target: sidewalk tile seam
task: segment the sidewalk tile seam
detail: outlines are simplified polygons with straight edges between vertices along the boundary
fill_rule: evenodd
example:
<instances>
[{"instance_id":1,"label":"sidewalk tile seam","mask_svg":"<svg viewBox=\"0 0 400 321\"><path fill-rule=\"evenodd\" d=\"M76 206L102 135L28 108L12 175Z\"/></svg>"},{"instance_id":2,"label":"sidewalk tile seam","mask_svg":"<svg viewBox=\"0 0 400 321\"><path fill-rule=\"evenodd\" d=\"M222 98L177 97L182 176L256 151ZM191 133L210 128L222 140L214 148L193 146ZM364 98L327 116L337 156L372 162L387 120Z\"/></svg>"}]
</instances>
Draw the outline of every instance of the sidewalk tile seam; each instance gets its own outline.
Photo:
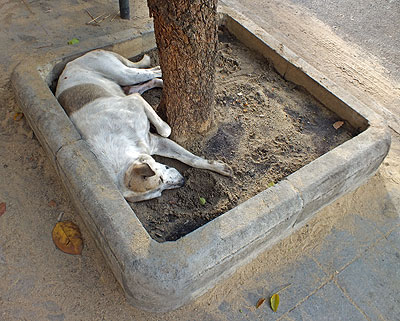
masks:
<instances>
[{"instance_id":1,"label":"sidewalk tile seam","mask_svg":"<svg viewBox=\"0 0 400 321\"><path fill-rule=\"evenodd\" d=\"M387 239L387 237L398 227L395 227L395 228L385 234L379 230L378 231L378 235L380 235L381 236L374 240L373 239L371 244L367 245L364 249L351 260L343 266L343 267L336 271L332 274L324 268L322 264L315 258L311 256L312 260L319 266L324 273L333 278L334 277L343 271L349 266L356 261L362 257L380 242L384 239L388 240Z\"/></svg>"},{"instance_id":2,"label":"sidewalk tile seam","mask_svg":"<svg viewBox=\"0 0 400 321\"><path fill-rule=\"evenodd\" d=\"M306 296L302 299L292 308L282 315L281 318L285 317L288 318L288 314L294 310L305 302L312 296L316 293L327 284L332 281L333 277L328 275L322 270L326 275L328 277L324 280L322 280L322 283L316 288L312 291Z\"/></svg>"},{"instance_id":3,"label":"sidewalk tile seam","mask_svg":"<svg viewBox=\"0 0 400 321\"><path fill-rule=\"evenodd\" d=\"M351 297L349 293L342 287L339 284L336 277L334 277L333 280L333 282L342 292L348 301L367 319L365 320L372 321L364 311L357 305Z\"/></svg>"},{"instance_id":4,"label":"sidewalk tile seam","mask_svg":"<svg viewBox=\"0 0 400 321\"><path fill-rule=\"evenodd\" d=\"M316 290L311 293L294 307L283 315L285 316L292 311L302 304L310 297L313 295L327 283L332 280L337 287L341 290L346 298L366 319L366 320L371 321L367 314L355 303L347 291L338 284L337 280L337 276L352 264L366 255L366 253L372 250L376 245L384 240L387 240L388 236L397 228L397 226L392 229L386 233L379 232L380 237L376 239L369 245L359 254L357 255L350 261L339 270L332 273L328 273L317 259L311 256L312 259L317 265L328 277L328 281L323 284ZM395 247L391 244L389 245L393 248Z\"/></svg>"},{"instance_id":5,"label":"sidewalk tile seam","mask_svg":"<svg viewBox=\"0 0 400 321\"><path fill-rule=\"evenodd\" d=\"M297 321L291 318L285 314L283 315L276 320L277 321Z\"/></svg>"},{"instance_id":6,"label":"sidewalk tile seam","mask_svg":"<svg viewBox=\"0 0 400 321\"><path fill-rule=\"evenodd\" d=\"M399 228L400 226L400 224L396 226L385 234L384 237L385 240L388 241L390 247L391 247L395 250L400 251L400 247L399 247L394 244L393 243L389 238L392 233L396 231L395 230Z\"/></svg>"},{"instance_id":7,"label":"sidewalk tile seam","mask_svg":"<svg viewBox=\"0 0 400 321\"><path fill-rule=\"evenodd\" d=\"M379 249L376 248L380 245L382 245L381 246L385 244L390 248L395 251L399 250L395 247L393 247L389 240L387 240L385 236L381 238L374 245L369 248L367 252L372 256L376 253L377 257L381 256ZM338 277L343 275L342 273L338 273L336 277L334 279L335 284L337 284L338 288L342 290L346 297L348 296L349 299L352 303L352 299L349 293L344 286L342 286L338 283L342 281ZM380 315L380 310L375 307L371 307L375 309L373 313L377 313L379 317L379 320L390 320L392 319L387 319ZM360 256L357 261L363 261L363 260L367 261L369 255L365 254L364 256ZM346 270L352 266L358 266L356 265L349 264L346 268L341 271L341 272L345 273L345 269ZM367 314L368 320L377 320L375 319L370 319ZM353 304L357 307L360 307L355 303ZM360 308L359 309L360 311L364 311ZM369 315L371 315L371 312L368 312ZM390 234L390 232L387 233Z\"/></svg>"}]
</instances>

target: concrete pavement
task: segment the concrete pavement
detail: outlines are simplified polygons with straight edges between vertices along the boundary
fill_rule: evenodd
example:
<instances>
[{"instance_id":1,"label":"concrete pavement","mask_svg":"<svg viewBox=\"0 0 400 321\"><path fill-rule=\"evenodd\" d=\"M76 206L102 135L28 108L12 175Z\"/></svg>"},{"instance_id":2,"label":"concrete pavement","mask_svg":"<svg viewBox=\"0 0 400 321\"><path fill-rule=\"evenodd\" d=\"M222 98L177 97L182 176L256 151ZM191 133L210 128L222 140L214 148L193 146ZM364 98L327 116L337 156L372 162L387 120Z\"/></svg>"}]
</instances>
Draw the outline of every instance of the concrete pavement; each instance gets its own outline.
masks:
<instances>
[{"instance_id":1,"label":"concrete pavement","mask_svg":"<svg viewBox=\"0 0 400 321\"><path fill-rule=\"evenodd\" d=\"M0 219L0 320L304 320L400 320L400 139L398 128L399 107L398 59L400 32L396 25L400 19L399 1L388 1L372 14L374 3L360 1L355 5L334 7L322 1L271 1L229 0L223 1L251 18L263 28L283 39L288 47L389 120L393 134L391 151L378 172L368 183L327 207L304 227L242 268L233 276L191 304L169 314L149 314L130 307L125 301L122 291L67 197L49 161L25 121L14 121L13 116L18 109L9 86L9 76L14 66L27 55L42 54L65 45L73 37L79 38L81 48L110 39L110 35L137 30L150 23L145 1L131 2L132 21L107 18L97 26L86 25L91 20L86 10L95 15L112 14L118 10L118 3L103 0L94 2L67 0L54 3L39 1L9 1L0 4L0 52L2 72L0 78L0 201L7 203L7 211ZM86 246L82 257L72 257L54 249L50 234L60 212L81 226ZM281 304L276 314L266 304L256 310L255 305L260 297L268 297L281 288Z\"/></svg>"}]
</instances>

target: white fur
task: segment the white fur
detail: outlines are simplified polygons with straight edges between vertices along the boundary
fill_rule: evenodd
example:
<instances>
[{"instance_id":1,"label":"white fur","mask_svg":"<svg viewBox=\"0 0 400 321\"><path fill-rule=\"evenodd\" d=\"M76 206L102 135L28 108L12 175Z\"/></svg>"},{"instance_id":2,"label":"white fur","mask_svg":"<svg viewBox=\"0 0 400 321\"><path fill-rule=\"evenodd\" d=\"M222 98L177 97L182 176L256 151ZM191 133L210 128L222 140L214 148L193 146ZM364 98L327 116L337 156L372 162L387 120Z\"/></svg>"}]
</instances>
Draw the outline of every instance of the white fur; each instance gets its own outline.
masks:
<instances>
[{"instance_id":1,"label":"white fur","mask_svg":"<svg viewBox=\"0 0 400 321\"><path fill-rule=\"evenodd\" d=\"M146 55L139 63L133 63L114 53L101 50L95 50L67 64L59 79L56 92L57 99L66 90L77 85L94 84L102 87L107 95L88 103L78 110L72 113L70 117L99 160L104 166L117 185L126 199L130 201L139 201L160 196L163 190L182 186L183 178L177 170L156 162L150 155L154 154L177 159L191 166L215 171L224 175L231 175L231 169L223 163L205 160L192 154L167 138L171 132L171 128L155 112L139 93L135 93L126 96L121 86L132 86L125 91L130 92L142 92L151 88L162 85L162 80L150 81L162 75L159 67L148 69L137 69L149 66L149 59ZM144 177L143 182L153 187L145 192L138 192L128 188L123 178L135 164L147 164L155 174L150 177ZM160 136L150 133L150 122L154 125ZM133 86L144 82L148 82L137 86Z\"/></svg>"}]
</instances>

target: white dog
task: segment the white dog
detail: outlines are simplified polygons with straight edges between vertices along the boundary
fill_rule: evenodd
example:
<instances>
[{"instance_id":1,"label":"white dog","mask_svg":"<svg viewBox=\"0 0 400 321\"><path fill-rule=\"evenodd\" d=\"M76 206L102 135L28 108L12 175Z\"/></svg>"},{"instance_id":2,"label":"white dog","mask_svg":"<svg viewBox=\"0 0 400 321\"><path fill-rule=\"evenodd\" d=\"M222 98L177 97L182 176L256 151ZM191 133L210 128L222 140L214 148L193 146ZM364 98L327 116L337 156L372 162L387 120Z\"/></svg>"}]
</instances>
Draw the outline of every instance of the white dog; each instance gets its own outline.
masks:
<instances>
[{"instance_id":1,"label":"white dog","mask_svg":"<svg viewBox=\"0 0 400 321\"><path fill-rule=\"evenodd\" d=\"M161 72L160 68L139 69L149 67L150 59L146 54L141 61L134 63L113 52L101 50L94 50L68 63L59 78L56 93L57 98L83 137L88 143L94 153L109 173L125 198L129 201L136 202L161 196L163 190L183 186L185 180L177 170L156 162L150 155L158 155L176 159L193 167L211 170L230 177L232 171L229 166L220 162L206 160L192 154L168 138L172 129L156 113L140 94L149 89L156 87L162 87ZM150 133L150 122L154 125L155 129L161 136Z\"/></svg>"}]
</instances>

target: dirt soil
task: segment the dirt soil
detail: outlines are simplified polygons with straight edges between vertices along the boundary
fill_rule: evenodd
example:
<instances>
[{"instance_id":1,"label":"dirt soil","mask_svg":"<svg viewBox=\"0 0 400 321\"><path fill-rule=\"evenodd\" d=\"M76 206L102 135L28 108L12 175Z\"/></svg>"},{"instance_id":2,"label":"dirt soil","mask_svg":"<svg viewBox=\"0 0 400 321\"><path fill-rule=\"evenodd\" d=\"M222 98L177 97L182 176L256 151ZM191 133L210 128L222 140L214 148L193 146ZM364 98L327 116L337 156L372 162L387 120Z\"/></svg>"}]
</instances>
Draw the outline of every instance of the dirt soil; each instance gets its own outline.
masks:
<instances>
[{"instance_id":1,"label":"dirt soil","mask_svg":"<svg viewBox=\"0 0 400 321\"><path fill-rule=\"evenodd\" d=\"M162 197L153 200L137 203L130 203L132 208L152 238L160 242L176 240L268 188L313 160L356 135L356 130L346 123L336 130L332 125L341 119L317 101L300 87L283 79L263 57L251 51L226 31L220 29L218 51L216 85L216 108L215 113L217 126L213 132L201 140L191 144L189 150L208 159L218 159L230 165L234 171L233 177L228 178L209 171L191 168L177 161L156 157L160 161L176 168L183 174L186 180L185 186L174 190L164 191ZM156 108L161 96L161 90L152 90L143 96Z\"/></svg>"}]
</instances>

